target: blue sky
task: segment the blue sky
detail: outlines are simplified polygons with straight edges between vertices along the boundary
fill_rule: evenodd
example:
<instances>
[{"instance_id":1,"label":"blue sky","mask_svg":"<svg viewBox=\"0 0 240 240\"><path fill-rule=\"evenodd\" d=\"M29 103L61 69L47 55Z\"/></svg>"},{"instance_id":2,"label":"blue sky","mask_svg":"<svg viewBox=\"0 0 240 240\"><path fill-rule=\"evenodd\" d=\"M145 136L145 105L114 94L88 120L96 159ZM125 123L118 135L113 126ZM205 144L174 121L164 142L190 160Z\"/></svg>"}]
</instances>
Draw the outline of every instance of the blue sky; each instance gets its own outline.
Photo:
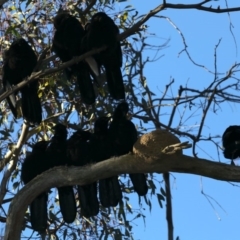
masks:
<instances>
[{"instance_id":1,"label":"blue sky","mask_svg":"<svg viewBox=\"0 0 240 240\"><path fill-rule=\"evenodd\" d=\"M229 183L193 175L172 173L171 184L173 208L174 231L175 239L178 235L181 240L222 240L227 239L236 240L240 239L239 223L240 219L240 187L233 186ZM214 71L214 48L221 38L221 43L217 50L218 57L217 64L219 73L225 74L234 63L239 61L239 45L235 46L234 39L229 29L230 25L228 14L217 14L194 10L178 10L166 9L158 15L169 17L183 33L187 43L189 51L194 61ZM149 38L148 43L161 45L170 38L168 48L163 49L160 53L163 57L156 62L147 65L144 70L149 86L160 96L170 78L175 78L175 83L172 89L173 95L176 96L179 85L185 86L187 81L190 88L205 89L213 79L213 75L202 68L196 67L190 62L185 53L179 54L183 48L182 38L174 27L165 19L153 18L146 23L149 27L148 32L156 35ZM135 239L167 239L167 227L165 217L165 208L160 208L154 195L152 201L153 206L150 214L146 207L146 226L139 220L133 230ZM203 132L205 136L211 135L220 137L217 140L221 146L221 136L226 127L230 125L240 125L238 120L240 116L239 104L223 103L216 114L210 113L207 117ZM229 163L221 154L218 159L216 148L208 142L198 144L197 152L199 157L219 161ZM161 2L156 0L144 1L130 0L126 4L131 4L142 14L147 13ZM229 14L234 25L233 32L237 45L240 41L239 12ZM195 126L197 131L201 118L200 111L195 117L185 121L187 126ZM208 5L225 7L225 1L210 2ZM162 123L168 124L169 114L161 117ZM199 1L171 1L171 3L195 3ZM229 7L233 7L238 1L228 1ZM179 121L177 114L173 126L177 128ZM205 197L201 190L215 200ZM151 56L153 52L146 52L144 56ZM189 149L183 152L188 155L192 154ZM115 7L122 10L122 3ZM168 113L171 109L166 108L163 112ZM162 175L157 175L158 180L162 179Z\"/></svg>"},{"instance_id":2,"label":"blue sky","mask_svg":"<svg viewBox=\"0 0 240 240\"><path fill-rule=\"evenodd\" d=\"M173 207L174 235L182 240L223 240L227 239L236 240L240 239L239 225L240 221L240 188L228 183L194 175L171 173L171 180L172 199ZM158 15L169 17L183 33L187 43L189 51L194 61L214 71L214 47L221 38L221 43L218 49L218 73L225 74L234 63L239 61L239 45L236 50L234 39L229 29L229 16L225 14L216 14L193 10L176 10L166 9ZM187 81L189 87L203 89L207 87L213 79L213 75L202 68L194 66L187 57L185 53L179 54L184 47L181 37L175 28L165 19L153 18L146 23L149 27L148 32L156 35L151 35L147 41L152 44L161 45L169 39L168 47L162 50L159 54L164 56L156 62L148 64L144 70L144 74L151 89L160 97L171 77L175 79L175 83L172 88L173 97L177 95L179 85L185 86ZM146 217L146 225L142 219L134 221L133 226L134 239L144 240L167 239L167 226L165 218L165 208L160 208L155 196L151 197L149 192L148 197L152 199L152 212L145 206L144 213ZM203 133L207 137L210 133L214 136L219 135L218 141L221 146L221 136L226 127L237 124L240 116L239 104L223 103L217 113L208 115ZM115 4L115 11L121 10L127 5L132 5L138 10L140 15L148 12L161 2L156 0L147 1L129 0L129 1ZM222 155L218 156L215 146L208 142L198 143L197 151L199 157L229 163ZM196 133L201 119L200 111L192 118L186 119L193 113L187 110L185 126L187 130L191 126ZM240 41L240 33L239 12L229 14L234 25L233 32L237 45ZM171 107L166 107L162 109L161 121L167 125ZM131 203L134 208L138 208L138 200L135 193L131 195ZM175 117L172 127L178 127L181 111ZM225 8L225 0L209 3L214 6L220 5ZM197 1L174 0L170 3L196 3ZM237 0L231 0L227 2L229 7L233 7ZM145 57L154 55L154 51L148 51L144 53ZM183 152L188 155L192 154L189 149ZM161 182L162 175L154 176ZM201 190L211 197L207 199ZM161 187L157 185L157 193ZM185 141L186 137L180 140Z\"/></svg>"}]
</instances>

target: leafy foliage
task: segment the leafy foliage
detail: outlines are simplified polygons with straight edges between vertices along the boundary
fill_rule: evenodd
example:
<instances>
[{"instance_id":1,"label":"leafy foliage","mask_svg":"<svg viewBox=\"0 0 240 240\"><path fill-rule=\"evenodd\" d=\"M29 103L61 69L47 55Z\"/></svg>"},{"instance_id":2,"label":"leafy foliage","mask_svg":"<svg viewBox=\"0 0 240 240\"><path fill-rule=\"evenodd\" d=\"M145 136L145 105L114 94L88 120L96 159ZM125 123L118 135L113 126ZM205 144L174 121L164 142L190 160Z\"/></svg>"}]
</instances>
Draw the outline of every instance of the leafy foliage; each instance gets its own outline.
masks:
<instances>
[{"instance_id":1,"label":"leafy foliage","mask_svg":"<svg viewBox=\"0 0 240 240\"><path fill-rule=\"evenodd\" d=\"M37 2L36 1L10 1L5 4L1 16L1 22L3 31L1 37L1 49L2 55L14 39L20 37L24 37L32 46L39 59L44 53L45 57L38 70L43 71L54 67L58 67L61 63L50 51L53 35L53 18L60 8L70 11L70 13L78 17L83 25L87 22L91 15L99 11L105 11L111 16L122 31L131 27L134 23L137 17L137 12L131 6L127 6L123 11L117 13L110 9L114 1L99 1L92 7L90 11L86 11L88 4L71 1L64 3L56 1L51 1ZM19 179L22 161L35 142L42 139L49 140L52 135L51 128L53 124L60 121L68 125L70 130L79 128L88 129L92 129L95 119L100 116L112 114L117 102L110 99L105 81L104 68L102 71L101 81L98 85L95 83L94 87L98 97L95 105L91 106L84 105L81 101L81 97L77 88L75 78L69 83L62 70L54 74L51 74L39 79L39 87L38 94L41 99L43 110L43 121L40 125L29 130L27 138L20 153L17 160L15 160L16 166L12 171L11 181L8 185L9 190L3 198L12 197L21 189L22 185ZM55 189L52 189L49 199L49 227L47 235L49 239L89 239L107 239L110 235L115 239L132 238L132 221L140 217L144 219L143 209L144 204L140 201L138 207L133 209L130 203L129 194L133 193L133 189L128 178L121 176L121 184L124 194L124 201L118 207L111 209L107 209L101 208L101 213L97 216L90 219L83 218L78 212L77 218L73 224L69 225L65 224L62 220L59 208L58 196ZM135 36L121 42L124 55L124 64L123 73L127 99L133 112L136 105L141 112L147 112L147 102L140 95L146 95L146 81L141 80L140 71L142 67L140 61L142 52L146 45L145 30L140 29ZM3 127L1 131L2 157L7 153L7 147L17 142L18 137L13 139L21 129L22 118L15 121L5 101L1 103L1 122ZM38 238L38 234L30 232L29 213L27 210L25 217L25 225L22 235L24 237ZM155 194L155 183L150 179L151 184L152 194ZM140 135L147 130L139 125L138 130ZM149 198L145 196L145 202L151 209L151 202ZM5 204L4 209L8 209L8 204ZM155 47L156 50L162 47ZM145 64L150 60L146 60Z\"/></svg>"},{"instance_id":2,"label":"leafy foliage","mask_svg":"<svg viewBox=\"0 0 240 240\"><path fill-rule=\"evenodd\" d=\"M207 113L211 111L215 113L223 101L234 102L240 102L238 94L240 79L233 75L238 72L239 64L234 64L226 75L220 78L216 68L214 73L215 77L213 81L202 90L191 88L187 86L179 86L177 97L173 97L172 88L175 79L170 79L164 90L157 95L148 86L149 79L144 75L144 69L148 63L158 60L160 51L167 46L168 41L162 43L158 47L148 44L148 26L143 23L124 39L121 42L124 57L124 61L122 70L127 98L139 135L145 133L152 128L165 128L178 135L192 141L193 145L193 155L197 157L196 146L200 141L211 141L220 152L221 148L215 140L216 136L203 136L202 132ZM87 129L93 129L93 124L97 117L112 114L117 102L110 99L105 81L104 69L102 69L101 80L98 84L94 83L97 99L95 105L89 106L83 104L76 83L76 78L68 81L62 70L40 78L38 94L41 99L43 110L43 121L39 126L28 129L24 141L19 140L23 131L22 118L15 121L5 101L1 102L0 122L1 126L0 137L1 155L0 170L6 169L1 185L6 190L0 191L0 202L5 205L0 213L4 228L9 203L14 196L22 187L19 177L23 160L33 144L41 139L48 140L52 137L51 127L58 122L62 122L68 125L70 132L78 128ZM10 45L14 38L23 37L30 43L41 61L37 71L44 71L62 66L60 60L50 52L53 35L53 18L60 9L67 10L78 18L84 26L92 15L98 11L104 11L112 17L122 32L126 32L136 24L141 18L133 7L129 5L120 11L116 11L114 2L125 2L104 0L96 1L53 1L18 0L6 2L1 9L0 16L1 30L0 34L1 56ZM48 206L49 220L49 227L47 233L47 239L110 239L133 239L134 220L141 218L145 222L144 210L146 205L151 212L152 207L151 198L156 197L161 208L167 196L162 186L162 182L158 180L154 174L148 174L148 183L150 190L148 195L140 199L137 207L131 206L131 197L133 193L133 189L128 178L122 174L120 180L125 200L115 208L107 209L101 207L99 216L88 219L82 217L79 212L74 223L69 225L64 223L60 214L58 197L55 189L51 189ZM22 238L39 239L38 234L31 231L29 220L29 212L26 212L23 225ZM183 131L182 128L199 113L200 117L200 125L196 134L191 127ZM180 30L175 26L182 38L185 52L189 55L186 42ZM146 50L155 52L155 56L152 60L144 55ZM164 106L170 106L172 110L166 118ZM10 151L16 148L19 150L13 156ZM177 111L180 115L174 120ZM230 83L225 81L232 79Z\"/></svg>"}]
</instances>

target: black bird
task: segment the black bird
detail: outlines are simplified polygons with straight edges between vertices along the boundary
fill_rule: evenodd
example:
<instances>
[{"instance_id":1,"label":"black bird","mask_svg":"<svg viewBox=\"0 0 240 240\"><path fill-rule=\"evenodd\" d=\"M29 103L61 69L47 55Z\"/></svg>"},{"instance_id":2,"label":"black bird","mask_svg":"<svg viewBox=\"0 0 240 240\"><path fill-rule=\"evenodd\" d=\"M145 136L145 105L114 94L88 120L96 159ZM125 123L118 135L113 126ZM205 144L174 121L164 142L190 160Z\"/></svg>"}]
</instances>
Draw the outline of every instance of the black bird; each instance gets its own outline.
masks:
<instances>
[{"instance_id":1,"label":"black bird","mask_svg":"<svg viewBox=\"0 0 240 240\"><path fill-rule=\"evenodd\" d=\"M67 154L67 130L65 126L59 123L54 127L55 133L46 151L46 160L47 160L49 164L49 168L52 168L56 166L66 165L70 165L70 161ZM59 198L60 208L63 218L66 223L71 223L75 220L76 216L76 204L74 192L72 186L65 186L63 187L58 187L58 192Z\"/></svg>"},{"instance_id":2,"label":"black bird","mask_svg":"<svg viewBox=\"0 0 240 240\"><path fill-rule=\"evenodd\" d=\"M240 126L234 125L228 127L223 134L222 139L222 141L224 149L223 153L225 158L230 159L232 160L232 164L233 164L233 159L235 159L238 157L240 157Z\"/></svg>"},{"instance_id":3,"label":"black bird","mask_svg":"<svg viewBox=\"0 0 240 240\"><path fill-rule=\"evenodd\" d=\"M37 63L37 57L32 49L28 43L23 39L21 38L14 41L6 52L4 57L3 74L3 78L2 80L4 89L7 91L14 85L16 85L22 81L26 77L30 76L35 67ZM38 89L38 83L39 82L35 81L28 84L22 88L20 90L22 97L22 113L24 118L28 121L33 124L37 123L38 125L42 119L42 112L41 103L37 93ZM16 100L15 95L18 93L15 93L7 98L8 104L15 118L17 118Z\"/></svg>"},{"instance_id":4,"label":"black bird","mask_svg":"<svg viewBox=\"0 0 240 240\"><path fill-rule=\"evenodd\" d=\"M99 162L108 159L112 157L111 152L108 131L108 124L109 118L107 117L101 117L96 120L94 127L94 133L90 141L91 157L92 161L95 162ZM103 207L115 207L122 199L122 193L120 185L118 180L118 176L114 176L109 178L99 180L99 195L100 201Z\"/></svg>"},{"instance_id":5,"label":"black bird","mask_svg":"<svg viewBox=\"0 0 240 240\"><path fill-rule=\"evenodd\" d=\"M120 43L117 39L118 33L119 35L119 30L117 26L114 22L108 15L103 12L99 12L92 16L91 21L85 27L86 34L82 41L82 48L87 51L105 46L108 48L104 51L100 52L94 56L97 62L105 68L108 87L111 96L115 99L125 99L125 93L122 75L121 71L122 61L122 52L121 48Z\"/></svg>"},{"instance_id":6,"label":"black bird","mask_svg":"<svg viewBox=\"0 0 240 240\"><path fill-rule=\"evenodd\" d=\"M90 139L92 134L90 132L81 130L77 130L68 140L68 152L73 165L78 166L83 166L91 163L90 154L89 142L88 142ZM82 186L79 185L77 186L79 199L81 207L81 211L82 215L88 218L97 215L99 212L99 204L97 196L97 182Z\"/></svg>"},{"instance_id":7,"label":"black bird","mask_svg":"<svg viewBox=\"0 0 240 240\"><path fill-rule=\"evenodd\" d=\"M33 147L32 151L26 158L23 163L22 167L21 178L25 185L38 175L45 171L48 167L47 163L45 160L45 151L49 143L49 142L45 141L41 141L36 143ZM30 220L33 230L40 232L44 232L47 227L47 222L48 218L47 211L47 206L48 196L47 192L42 192L38 197L34 199L30 205Z\"/></svg>"},{"instance_id":8,"label":"black bird","mask_svg":"<svg viewBox=\"0 0 240 240\"><path fill-rule=\"evenodd\" d=\"M131 121L127 119L127 114L129 110L129 105L125 102L121 102L117 107L114 112L112 121L109 128L109 134L112 145L111 149L113 150L115 156L120 156L132 152L134 143L137 141L137 133L136 129L134 125ZM138 194L139 196L143 196L147 194L148 188L146 180L145 174L141 173L136 173L138 174L129 174L131 180L133 184L134 189Z\"/></svg>"},{"instance_id":9,"label":"black bird","mask_svg":"<svg viewBox=\"0 0 240 240\"><path fill-rule=\"evenodd\" d=\"M81 42L83 37L85 33L84 29L78 20L73 16L65 12L61 12L54 19L54 26L56 30L53 40L52 50L58 55L62 62L65 62L70 60L74 57L82 55L81 48ZM82 61L73 65L66 69L66 73L69 80L73 74L77 77L77 81L83 102L87 104L93 104L95 101L95 94L92 82L90 75L91 70L89 66L85 61Z\"/></svg>"}]
</instances>

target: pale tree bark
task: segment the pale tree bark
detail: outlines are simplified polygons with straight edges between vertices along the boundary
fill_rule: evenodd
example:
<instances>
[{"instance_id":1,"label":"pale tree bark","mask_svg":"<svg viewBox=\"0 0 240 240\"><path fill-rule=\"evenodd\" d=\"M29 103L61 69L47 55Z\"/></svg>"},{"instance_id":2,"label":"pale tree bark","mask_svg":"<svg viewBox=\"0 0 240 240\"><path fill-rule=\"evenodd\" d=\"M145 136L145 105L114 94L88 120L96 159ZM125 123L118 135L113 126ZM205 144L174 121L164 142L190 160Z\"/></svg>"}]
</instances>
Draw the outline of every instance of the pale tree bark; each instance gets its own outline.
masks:
<instances>
[{"instance_id":1,"label":"pale tree bark","mask_svg":"<svg viewBox=\"0 0 240 240\"><path fill-rule=\"evenodd\" d=\"M69 185L84 185L93 182L97 180L124 173L138 173L142 172L149 173L155 173L175 172L199 175L219 180L226 181L240 182L240 167L229 165L200 158L196 158L179 154L167 154L161 153L155 158L145 158L130 154L115 158L110 159L96 164L83 167L56 167L38 176L18 192L11 203L9 208L4 237L5 240L16 240L20 239L23 218L28 205L30 204L32 200L42 192L54 187Z\"/></svg>"}]
</instances>

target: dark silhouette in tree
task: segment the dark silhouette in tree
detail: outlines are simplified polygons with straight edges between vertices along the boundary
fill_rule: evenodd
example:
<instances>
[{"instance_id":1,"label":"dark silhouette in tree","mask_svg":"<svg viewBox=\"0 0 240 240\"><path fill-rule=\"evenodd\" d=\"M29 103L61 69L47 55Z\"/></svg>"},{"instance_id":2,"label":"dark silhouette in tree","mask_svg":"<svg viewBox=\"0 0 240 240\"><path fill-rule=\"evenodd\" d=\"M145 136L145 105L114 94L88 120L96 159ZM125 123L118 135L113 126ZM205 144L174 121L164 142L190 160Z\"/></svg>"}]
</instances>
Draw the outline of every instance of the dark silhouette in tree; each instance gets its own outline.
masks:
<instances>
[{"instance_id":1,"label":"dark silhouette in tree","mask_svg":"<svg viewBox=\"0 0 240 240\"><path fill-rule=\"evenodd\" d=\"M107 117L101 117L96 120L94 127L94 133L90 141L91 159L92 157L93 162L99 162L108 159L112 156L111 153L108 131L108 124L109 118ZM117 205L122 199L122 193L120 185L118 180L118 176L114 176L109 178L99 180L99 195L100 201L103 207L112 207L117 206Z\"/></svg>"},{"instance_id":2,"label":"dark silhouette in tree","mask_svg":"<svg viewBox=\"0 0 240 240\"><path fill-rule=\"evenodd\" d=\"M97 62L105 68L108 87L111 96L115 99L125 99L125 93L122 75L121 71L122 61L122 52L121 48L120 43L117 39L117 35L119 34L119 30L117 26L111 18L103 12L99 12L92 16L90 23L85 26L86 34L83 39L82 44L82 48L86 51L93 50L91 49L107 46L107 49L95 55L94 56Z\"/></svg>"},{"instance_id":3,"label":"dark silhouette in tree","mask_svg":"<svg viewBox=\"0 0 240 240\"><path fill-rule=\"evenodd\" d=\"M46 160L49 164L48 168L52 168L56 166L66 165L70 165L70 161L67 155L67 130L65 126L61 124L58 123L53 129L55 130L55 133L50 142L49 146L46 151ZM76 216L76 204L74 192L72 186L67 186L63 187L58 187L58 191L60 208L63 218L66 223L71 223L75 220Z\"/></svg>"},{"instance_id":4,"label":"dark silhouette in tree","mask_svg":"<svg viewBox=\"0 0 240 240\"><path fill-rule=\"evenodd\" d=\"M83 166L91 163L90 154L89 141L91 137L92 134L90 132L81 130L77 130L68 140L68 154L72 164L76 166ZM99 204L97 196L97 183L95 182L90 184L82 186L78 185L77 187L78 191L78 195L80 203L82 215L89 218L89 217L97 215L99 212Z\"/></svg>"},{"instance_id":5,"label":"dark silhouette in tree","mask_svg":"<svg viewBox=\"0 0 240 240\"><path fill-rule=\"evenodd\" d=\"M137 141L137 133L136 129L134 125L131 121L127 119L127 114L129 110L129 105L125 102L121 102L117 107L114 112L113 116L113 120L110 125L109 129L109 133L110 141L112 144L111 148L113 151L115 156L120 156L132 152L134 143ZM146 180L145 174L137 173L139 174L129 174L131 180L133 184L134 189L138 194L139 196L143 196L147 194L148 188Z\"/></svg>"},{"instance_id":6,"label":"dark silhouette in tree","mask_svg":"<svg viewBox=\"0 0 240 240\"><path fill-rule=\"evenodd\" d=\"M25 185L38 175L45 171L48 167L48 165L46 161L45 160L45 151L49 143L49 142L45 141L41 141L36 143L33 147L32 151L25 159L22 165L21 178ZM47 206L48 196L47 192L42 192L38 197L34 199L30 205L30 220L33 230L40 232L44 232L47 227L47 222L48 218L47 211Z\"/></svg>"},{"instance_id":7,"label":"dark silhouette in tree","mask_svg":"<svg viewBox=\"0 0 240 240\"><path fill-rule=\"evenodd\" d=\"M60 59L64 62L71 60L73 57L78 56L82 54L81 49L81 42L85 32L82 26L78 20L73 16L65 12L61 12L54 19L54 26L56 29L53 40L52 50L58 55ZM90 75L91 69L85 61L83 61L73 65L66 69L66 73L69 80L73 74L77 77L77 81L81 95L82 101L87 104L93 104L95 101L95 94L92 82Z\"/></svg>"},{"instance_id":8,"label":"dark silhouette in tree","mask_svg":"<svg viewBox=\"0 0 240 240\"><path fill-rule=\"evenodd\" d=\"M225 158L230 159L232 160L232 164L234 164L233 159L235 159L238 157L240 157L240 126L234 125L228 127L223 134L222 139L222 141L224 149L223 153Z\"/></svg>"},{"instance_id":9,"label":"dark silhouette in tree","mask_svg":"<svg viewBox=\"0 0 240 240\"><path fill-rule=\"evenodd\" d=\"M21 38L16 40L11 44L10 48L6 51L4 59L3 72L3 76L2 80L5 91L9 90L12 86L17 84L21 82L25 78L31 75L32 72L37 63L37 57L31 47L24 39ZM20 90L22 97L22 113L24 118L28 121L33 124L37 123L38 125L42 119L42 112L41 103L37 93L38 89L38 83L39 82L35 81L28 84L22 88ZM15 118L17 118L16 97L17 92L7 97L8 104Z\"/></svg>"}]
</instances>

